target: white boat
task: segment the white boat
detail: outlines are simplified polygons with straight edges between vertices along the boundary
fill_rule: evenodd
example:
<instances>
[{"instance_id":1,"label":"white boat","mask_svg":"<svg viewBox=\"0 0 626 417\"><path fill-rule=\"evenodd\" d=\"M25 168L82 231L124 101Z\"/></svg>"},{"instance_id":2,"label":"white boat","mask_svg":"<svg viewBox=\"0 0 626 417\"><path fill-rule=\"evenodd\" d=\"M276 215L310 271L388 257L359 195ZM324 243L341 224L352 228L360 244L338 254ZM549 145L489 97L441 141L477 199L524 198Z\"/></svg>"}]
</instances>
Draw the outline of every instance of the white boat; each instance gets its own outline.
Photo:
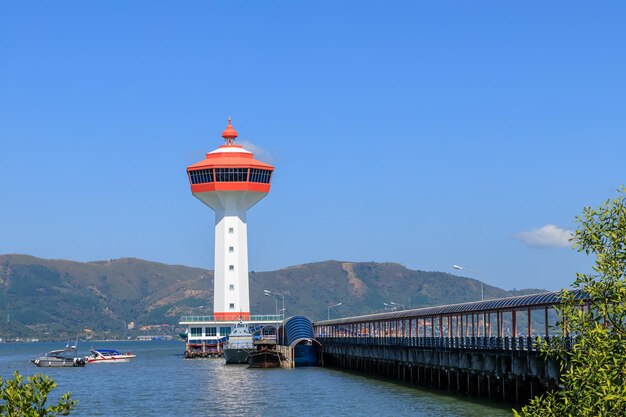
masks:
<instances>
[{"instance_id":1,"label":"white boat","mask_svg":"<svg viewBox=\"0 0 626 417\"><path fill-rule=\"evenodd\" d=\"M123 363L128 362L132 359L137 357L130 352L123 353L116 350L110 349L93 349L93 348L89 350L92 354L84 358L88 364L97 363Z\"/></svg>"},{"instance_id":2,"label":"white boat","mask_svg":"<svg viewBox=\"0 0 626 417\"><path fill-rule=\"evenodd\" d=\"M75 357L76 347L67 345L65 349L51 351L35 359L31 360L33 364L39 367L84 367L87 361L81 357Z\"/></svg>"},{"instance_id":3,"label":"white boat","mask_svg":"<svg viewBox=\"0 0 626 417\"><path fill-rule=\"evenodd\" d=\"M248 363L249 352L254 349L253 341L253 337L249 330L247 325L240 321L234 325L231 332L228 337L228 341L224 346L224 356L226 364L244 364Z\"/></svg>"}]
</instances>

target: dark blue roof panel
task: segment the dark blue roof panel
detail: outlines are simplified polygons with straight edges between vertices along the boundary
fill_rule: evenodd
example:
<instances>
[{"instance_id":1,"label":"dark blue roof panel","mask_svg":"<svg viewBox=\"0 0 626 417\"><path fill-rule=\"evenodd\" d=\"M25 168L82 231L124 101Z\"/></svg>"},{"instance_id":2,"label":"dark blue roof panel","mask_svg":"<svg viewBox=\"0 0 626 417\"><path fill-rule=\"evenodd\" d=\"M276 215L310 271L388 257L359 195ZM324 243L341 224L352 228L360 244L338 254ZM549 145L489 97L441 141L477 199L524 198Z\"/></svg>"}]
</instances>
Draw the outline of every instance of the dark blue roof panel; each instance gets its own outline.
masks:
<instances>
[{"instance_id":1,"label":"dark blue roof panel","mask_svg":"<svg viewBox=\"0 0 626 417\"><path fill-rule=\"evenodd\" d=\"M291 344L297 340L305 338L308 339L315 339L312 322L305 317L301 316L294 316L287 319L283 323L283 328L285 333L285 337L286 345L291 346Z\"/></svg>"},{"instance_id":2,"label":"dark blue roof panel","mask_svg":"<svg viewBox=\"0 0 626 417\"><path fill-rule=\"evenodd\" d=\"M318 321L314 325L333 324L341 324L395 319L428 317L442 315L469 314L469 313L519 310L528 308L533 309L543 308L547 306L552 306L559 303L560 292L548 292L544 293L488 300L423 308L386 313L382 313L344 318L331 320ZM587 294L579 290L570 291L577 300L587 299Z\"/></svg>"}]
</instances>

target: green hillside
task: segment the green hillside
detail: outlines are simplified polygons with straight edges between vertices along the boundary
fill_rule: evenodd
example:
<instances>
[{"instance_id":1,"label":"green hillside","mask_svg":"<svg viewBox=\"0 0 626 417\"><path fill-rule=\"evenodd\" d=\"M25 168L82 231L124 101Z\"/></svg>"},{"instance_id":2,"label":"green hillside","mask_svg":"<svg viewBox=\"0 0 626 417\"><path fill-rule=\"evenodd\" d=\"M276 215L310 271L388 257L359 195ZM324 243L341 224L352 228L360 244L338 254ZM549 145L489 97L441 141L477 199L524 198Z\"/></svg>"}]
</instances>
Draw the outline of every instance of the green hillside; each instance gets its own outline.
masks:
<instances>
[{"instance_id":1,"label":"green hillside","mask_svg":"<svg viewBox=\"0 0 626 417\"><path fill-rule=\"evenodd\" d=\"M212 314L213 272L203 269L164 264L129 258L84 263L64 260L48 260L25 255L1 255L0 263L0 338L21 338L56 339L89 335L97 338L129 336L144 333L173 332L180 315ZM395 302L407 308L472 301L480 298L480 281L438 272L413 271L394 263L361 263L327 261L290 267L274 271L250 273L251 314L275 314L275 298L262 296L264 288L284 294L287 315L304 315L314 320L326 318L328 306L341 302L342 306L332 309L333 316L349 316L383 311L384 303ZM485 285L485 298L496 298L543 291L539 290L508 291ZM139 329L143 326L163 324L168 326Z\"/></svg>"}]
</instances>

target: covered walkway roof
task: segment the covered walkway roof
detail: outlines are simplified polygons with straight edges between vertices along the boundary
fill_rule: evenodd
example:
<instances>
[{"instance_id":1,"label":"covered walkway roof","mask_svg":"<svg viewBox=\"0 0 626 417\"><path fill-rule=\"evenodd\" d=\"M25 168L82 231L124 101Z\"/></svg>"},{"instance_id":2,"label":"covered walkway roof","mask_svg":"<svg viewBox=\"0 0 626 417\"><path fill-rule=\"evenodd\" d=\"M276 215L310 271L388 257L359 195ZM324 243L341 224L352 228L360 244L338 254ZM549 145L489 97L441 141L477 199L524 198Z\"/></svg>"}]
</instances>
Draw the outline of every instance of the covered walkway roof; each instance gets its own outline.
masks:
<instances>
[{"instance_id":1,"label":"covered walkway roof","mask_svg":"<svg viewBox=\"0 0 626 417\"><path fill-rule=\"evenodd\" d=\"M443 316L476 313L519 310L528 309L539 309L553 306L560 303L560 292L548 292L544 293L488 300L415 309L358 316L329 320L318 321L313 324L317 325L330 325L387 320L417 318L437 316ZM579 290L574 290L569 293L574 295L575 299L581 300L588 299L587 294Z\"/></svg>"}]
</instances>

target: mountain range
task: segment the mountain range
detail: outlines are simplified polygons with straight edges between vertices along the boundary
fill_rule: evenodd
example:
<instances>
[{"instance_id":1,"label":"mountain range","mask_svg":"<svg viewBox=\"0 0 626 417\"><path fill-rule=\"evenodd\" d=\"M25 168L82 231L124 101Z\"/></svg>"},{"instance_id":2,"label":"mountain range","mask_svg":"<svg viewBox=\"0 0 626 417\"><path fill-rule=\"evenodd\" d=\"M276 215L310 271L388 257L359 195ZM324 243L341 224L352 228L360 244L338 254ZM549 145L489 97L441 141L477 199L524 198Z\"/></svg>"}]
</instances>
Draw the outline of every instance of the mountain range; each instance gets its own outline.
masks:
<instances>
[{"instance_id":1,"label":"mountain range","mask_svg":"<svg viewBox=\"0 0 626 417\"><path fill-rule=\"evenodd\" d=\"M138 335L142 332L174 331L181 315L212 315L213 271L178 265L170 265L133 258L126 258L89 262L43 259L27 255L0 255L0 315L0 338L17 338L58 339L88 334L100 338ZM282 297L264 297L263 289L284 295L286 315L304 315L314 321L326 318L329 313L334 317L359 315L383 311L387 308L413 308L480 300L480 281L447 273L410 270L396 263L325 261L288 267L274 271L249 272L251 314L275 314L282 306ZM540 289L530 289L509 291L484 284L484 298L498 298L545 291ZM329 311L328 306L342 303Z\"/></svg>"}]
</instances>

